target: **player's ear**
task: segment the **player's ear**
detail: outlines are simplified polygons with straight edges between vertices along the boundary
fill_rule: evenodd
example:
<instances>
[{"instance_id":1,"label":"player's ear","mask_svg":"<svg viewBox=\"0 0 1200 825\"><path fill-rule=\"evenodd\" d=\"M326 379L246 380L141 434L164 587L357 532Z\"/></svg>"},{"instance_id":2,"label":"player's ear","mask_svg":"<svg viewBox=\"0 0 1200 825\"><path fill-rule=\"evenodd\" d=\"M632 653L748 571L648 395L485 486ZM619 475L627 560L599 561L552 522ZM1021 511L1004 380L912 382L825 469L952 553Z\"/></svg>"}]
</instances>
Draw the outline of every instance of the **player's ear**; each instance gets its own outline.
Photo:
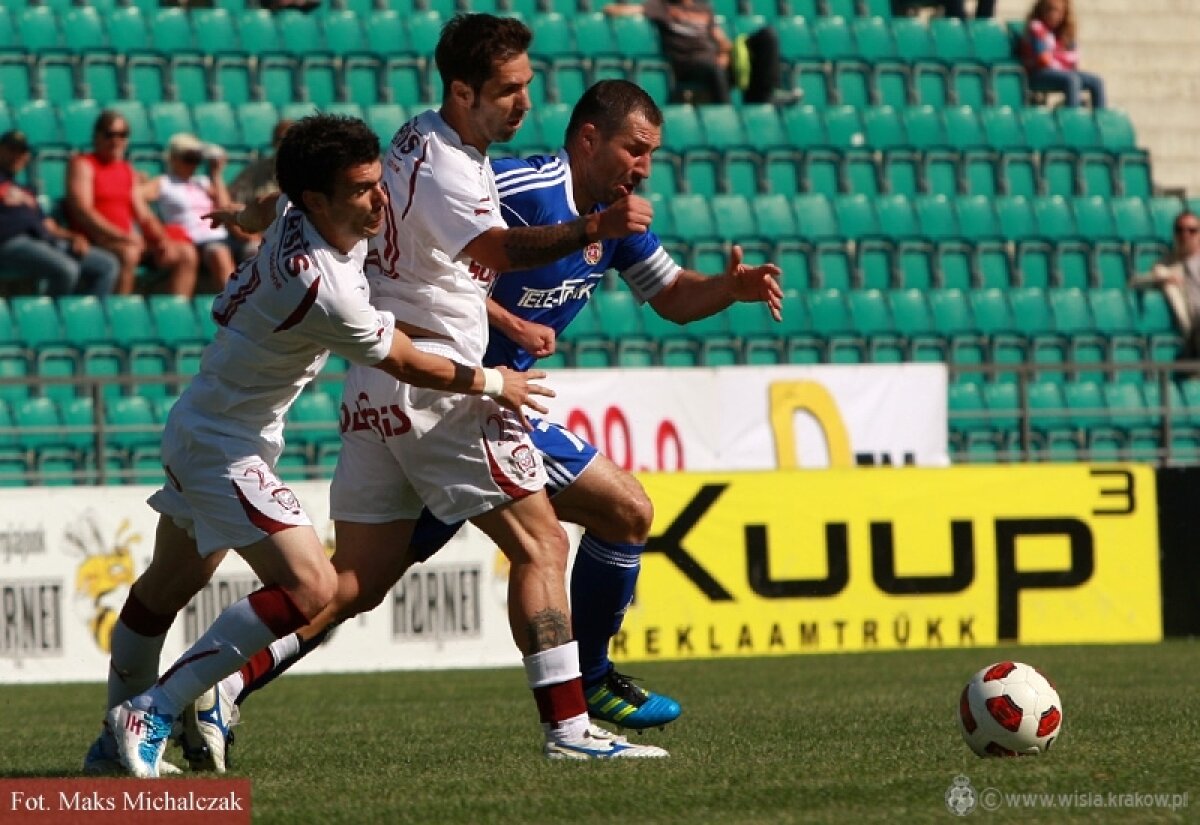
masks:
<instances>
[{"instance_id":1,"label":"player's ear","mask_svg":"<svg viewBox=\"0 0 1200 825\"><path fill-rule=\"evenodd\" d=\"M323 215L327 208L328 204L328 198L323 193L313 190L305 190L302 194L301 199L306 213L311 216L318 216Z\"/></svg>"},{"instance_id":2,"label":"player's ear","mask_svg":"<svg viewBox=\"0 0 1200 825\"><path fill-rule=\"evenodd\" d=\"M460 80L452 80L450 88L450 97L458 102L458 104L464 108L470 108L474 103L474 90L466 83Z\"/></svg>"},{"instance_id":3,"label":"player's ear","mask_svg":"<svg viewBox=\"0 0 1200 825\"><path fill-rule=\"evenodd\" d=\"M579 133L579 138L583 146L590 151L595 151L600 141L600 133L595 124L588 122L584 122L580 128Z\"/></svg>"}]
</instances>

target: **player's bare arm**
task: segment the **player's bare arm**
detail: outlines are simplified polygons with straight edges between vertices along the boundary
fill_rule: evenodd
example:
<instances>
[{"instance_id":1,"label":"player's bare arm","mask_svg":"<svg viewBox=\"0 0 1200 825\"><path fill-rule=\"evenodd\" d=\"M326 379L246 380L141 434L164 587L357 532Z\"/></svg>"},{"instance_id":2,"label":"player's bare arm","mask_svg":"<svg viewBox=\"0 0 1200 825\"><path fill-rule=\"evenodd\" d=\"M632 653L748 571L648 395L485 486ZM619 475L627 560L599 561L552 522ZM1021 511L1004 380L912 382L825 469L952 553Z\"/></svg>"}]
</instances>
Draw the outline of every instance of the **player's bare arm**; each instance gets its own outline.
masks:
<instances>
[{"instance_id":1,"label":"player's bare arm","mask_svg":"<svg viewBox=\"0 0 1200 825\"><path fill-rule=\"evenodd\" d=\"M651 307L663 318L682 324L701 319L722 311L735 302L761 302L766 304L775 320L780 322L783 293L778 281L781 271L773 262L750 267L743 263L741 246L733 245L725 273L718 276L708 276L693 270L681 270L675 281L650 300Z\"/></svg>"},{"instance_id":2,"label":"player's bare arm","mask_svg":"<svg viewBox=\"0 0 1200 825\"><path fill-rule=\"evenodd\" d=\"M647 232L653 217L653 208L649 201L636 195L627 195L601 211L591 213L575 220L551 226L488 229L466 245L463 252L478 262L500 272L538 267L552 262L597 241Z\"/></svg>"},{"instance_id":3,"label":"player's bare arm","mask_svg":"<svg viewBox=\"0 0 1200 825\"><path fill-rule=\"evenodd\" d=\"M488 321L490 326L500 331L530 354L536 358L543 358L553 354L556 348L556 334L554 328L518 317L507 310L490 297L487 302Z\"/></svg>"},{"instance_id":4,"label":"player's bare arm","mask_svg":"<svg viewBox=\"0 0 1200 825\"><path fill-rule=\"evenodd\" d=\"M233 203L213 211L201 217L208 220L213 228L224 226L229 229L236 229L245 233L256 234L264 232L275 219L277 201L280 193L274 192L263 196L253 203L246 205Z\"/></svg>"},{"instance_id":5,"label":"player's bare arm","mask_svg":"<svg viewBox=\"0 0 1200 825\"><path fill-rule=\"evenodd\" d=\"M389 354L375 366L402 382L423 388L476 395L489 395L498 403L516 413L525 427L529 426L525 414L525 407L544 415L549 412L534 396L554 397L554 390L532 382L546 377L543 370L532 370L522 373L503 366L496 368L467 367L442 356L427 353L416 348L408 336L396 330Z\"/></svg>"}]
</instances>

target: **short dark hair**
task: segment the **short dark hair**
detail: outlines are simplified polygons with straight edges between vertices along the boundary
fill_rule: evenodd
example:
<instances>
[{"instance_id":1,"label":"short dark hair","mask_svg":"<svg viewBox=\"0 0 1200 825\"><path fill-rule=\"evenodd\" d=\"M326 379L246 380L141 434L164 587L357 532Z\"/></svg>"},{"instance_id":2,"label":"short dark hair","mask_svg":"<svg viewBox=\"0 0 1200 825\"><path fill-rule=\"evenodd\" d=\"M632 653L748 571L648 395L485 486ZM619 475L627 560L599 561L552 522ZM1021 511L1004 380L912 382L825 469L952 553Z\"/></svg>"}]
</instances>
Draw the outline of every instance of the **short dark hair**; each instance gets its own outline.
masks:
<instances>
[{"instance_id":1,"label":"short dark hair","mask_svg":"<svg viewBox=\"0 0 1200 825\"><path fill-rule=\"evenodd\" d=\"M663 115L661 109L645 90L631 82L619 79L610 79L597 82L588 89L575 106L566 129L565 142L569 142L586 123L593 123L605 138L618 132L631 114L640 113L654 126L663 126Z\"/></svg>"},{"instance_id":2,"label":"short dark hair","mask_svg":"<svg viewBox=\"0 0 1200 825\"><path fill-rule=\"evenodd\" d=\"M1195 219L1198 215L1190 209L1185 208L1179 213L1177 215L1173 222L1173 230L1177 232L1184 220L1190 217Z\"/></svg>"},{"instance_id":3,"label":"short dark hair","mask_svg":"<svg viewBox=\"0 0 1200 825\"><path fill-rule=\"evenodd\" d=\"M371 163L380 159L381 152L378 136L359 118L325 114L314 114L296 121L284 134L275 156L276 178L280 188L296 208L304 209L302 194L307 191L320 192L328 196L332 194L336 178L341 171L352 166Z\"/></svg>"},{"instance_id":4,"label":"short dark hair","mask_svg":"<svg viewBox=\"0 0 1200 825\"><path fill-rule=\"evenodd\" d=\"M456 80L465 83L477 93L492 75L496 64L505 62L528 51L532 38L532 31L519 20L480 13L456 15L444 25L435 50L435 60L443 85L443 100L450 92L451 83Z\"/></svg>"},{"instance_id":5,"label":"short dark hair","mask_svg":"<svg viewBox=\"0 0 1200 825\"><path fill-rule=\"evenodd\" d=\"M92 134L94 137L111 130L112 126L119 121L125 121L128 125L128 121L122 113L113 109L106 109L101 111L94 122Z\"/></svg>"}]
</instances>

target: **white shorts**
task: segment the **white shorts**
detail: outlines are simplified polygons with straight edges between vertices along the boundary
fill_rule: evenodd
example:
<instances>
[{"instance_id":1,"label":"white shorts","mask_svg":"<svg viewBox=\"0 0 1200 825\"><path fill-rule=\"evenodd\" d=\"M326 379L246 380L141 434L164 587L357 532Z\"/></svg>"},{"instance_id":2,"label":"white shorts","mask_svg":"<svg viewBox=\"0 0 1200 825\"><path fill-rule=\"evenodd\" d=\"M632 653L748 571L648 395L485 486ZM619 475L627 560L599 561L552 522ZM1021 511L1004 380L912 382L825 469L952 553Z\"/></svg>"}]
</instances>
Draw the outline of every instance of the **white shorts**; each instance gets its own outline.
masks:
<instances>
[{"instance_id":1,"label":"white shorts","mask_svg":"<svg viewBox=\"0 0 1200 825\"><path fill-rule=\"evenodd\" d=\"M151 507L172 520L196 540L199 554L203 557L219 550L247 547L279 531L295 526L310 526L311 522L293 491L275 473L272 463L257 455L246 456L245 451L230 449L234 444L185 435L179 436L169 430L170 436L164 439L164 468L169 482L147 500Z\"/></svg>"},{"instance_id":2,"label":"white shorts","mask_svg":"<svg viewBox=\"0 0 1200 825\"><path fill-rule=\"evenodd\" d=\"M489 398L417 388L401 383L377 368L351 367L344 382L341 411L342 446L331 487L331 515L336 519L365 523L382 523L402 519L416 519L424 506L445 523L466 520L543 489L548 481L541 459L516 415Z\"/></svg>"}]
</instances>

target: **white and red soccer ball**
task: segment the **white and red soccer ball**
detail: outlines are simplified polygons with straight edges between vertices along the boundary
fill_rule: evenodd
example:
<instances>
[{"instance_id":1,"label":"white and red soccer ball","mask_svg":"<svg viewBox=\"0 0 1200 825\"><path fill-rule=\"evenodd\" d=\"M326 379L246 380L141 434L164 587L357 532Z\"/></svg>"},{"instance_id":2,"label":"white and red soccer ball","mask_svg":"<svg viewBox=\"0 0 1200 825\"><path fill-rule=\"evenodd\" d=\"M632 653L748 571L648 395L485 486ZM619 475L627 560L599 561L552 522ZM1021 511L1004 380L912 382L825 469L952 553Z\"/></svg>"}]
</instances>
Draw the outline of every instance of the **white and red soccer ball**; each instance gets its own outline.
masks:
<instances>
[{"instance_id":1,"label":"white and red soccer ball","mask_svg":"<svg viewBox=\"0 0 1200 825\"><path fill-rule=\"evenodd\" d=\"M1030 665L1004 660L986 667L975 674L963 689L959 704L959 725L966 743L979 756L1004 756L1035 755L1048 751L1060 733L1063 718L1061 701L1054 685L1040 672Z\"/></svg>"}]
</instances>

